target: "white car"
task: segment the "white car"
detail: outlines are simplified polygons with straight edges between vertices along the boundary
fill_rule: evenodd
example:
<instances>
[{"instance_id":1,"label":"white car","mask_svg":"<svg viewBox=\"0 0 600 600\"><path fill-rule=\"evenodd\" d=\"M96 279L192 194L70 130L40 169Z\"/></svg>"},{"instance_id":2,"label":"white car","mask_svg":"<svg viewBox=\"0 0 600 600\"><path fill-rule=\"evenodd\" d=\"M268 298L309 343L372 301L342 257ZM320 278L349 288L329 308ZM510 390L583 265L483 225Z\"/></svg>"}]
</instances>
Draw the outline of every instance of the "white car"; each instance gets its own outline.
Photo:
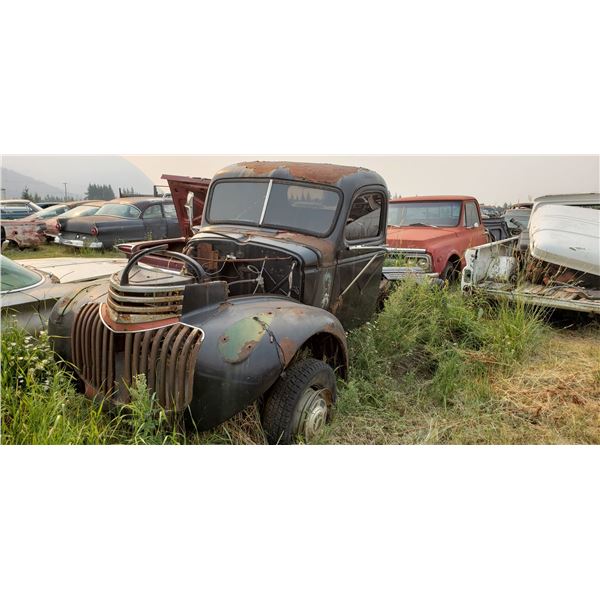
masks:
<instances>
[{"instance_id":1,"label":"white car","mask_svg":"<svg viewBox=\"0 0 600 600\"><path fill-rule=\"evenodd\" d=\"M20 326L31 332L37 331L46 327L47 319L55 303L63 296L87 281L102 280L123 269L127 262L127 259L79 258L56 258L23 260L16 262L0 254L0 305L3 320L14 318Z\"/></svg>"}]
</instances>

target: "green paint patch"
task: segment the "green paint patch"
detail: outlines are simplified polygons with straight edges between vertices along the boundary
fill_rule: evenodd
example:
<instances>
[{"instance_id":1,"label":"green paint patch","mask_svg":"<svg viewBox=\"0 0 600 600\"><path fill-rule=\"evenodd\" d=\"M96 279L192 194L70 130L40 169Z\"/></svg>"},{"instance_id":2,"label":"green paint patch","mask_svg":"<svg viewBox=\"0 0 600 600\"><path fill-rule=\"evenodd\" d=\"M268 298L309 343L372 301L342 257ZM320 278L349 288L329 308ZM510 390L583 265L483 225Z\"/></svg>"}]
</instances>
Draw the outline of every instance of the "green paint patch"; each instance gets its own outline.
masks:
<instances>
[{"instance_id":1,"label":"green paint patch","mask_svg":"<svg viewBox=\"0 0 600 600\"><path fill-rule=\"evenodd\" d=\"M264 312L253 316L244 318L238 321L227 329L219 341L218 348L220 353L227 362L234 364L246 360L254 348L266 333L273 319L273 313L269 312Z\"/></svg>"}]
</instances>

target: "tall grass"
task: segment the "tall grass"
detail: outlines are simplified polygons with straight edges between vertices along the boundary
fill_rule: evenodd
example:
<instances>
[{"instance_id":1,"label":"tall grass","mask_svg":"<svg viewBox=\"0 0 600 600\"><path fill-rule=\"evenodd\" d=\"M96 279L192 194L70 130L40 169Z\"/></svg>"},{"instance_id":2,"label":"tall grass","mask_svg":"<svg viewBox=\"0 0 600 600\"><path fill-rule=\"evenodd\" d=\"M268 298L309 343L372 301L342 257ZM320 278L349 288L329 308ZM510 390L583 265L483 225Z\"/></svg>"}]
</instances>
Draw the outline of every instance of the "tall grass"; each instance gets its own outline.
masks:
<instances>
[{"instance_id":1,"label":"tall grass","mask_svg":"<svg viewBox=\"0 0 600 600\"><path fill-rule=\"evenodd\" d=\"M144 376L140 376L130 389L131 403L112 411L107 410L101 401L92 401L77 392L74 378L64 364L57 360L52 351L47 334L43 332L37 337L30 336L15 326L3 327L1 341L0 408L1 430L0 443L5 444L149 444L179 443L186 440L177 423L169 419L147 387Z\"/></svg>"},{"instance_id":2,"label":"tall grass","mask_svg":"<svg viewBox=\"0 0 600 600\"><path fill-rule=\"evenodd\" d=\"M336 418L318 441L332 443L500 443L516 441L572 440L565 431L585 431L572 423L568 411L551 425L558 433L540 433L534 421L523 419L524 409L515 410L519 369L555 340L540 311L519 304L491 303L477 297L466 297L457 290L406 282L394 291L377 317L348 336L351 362L348 382L341 384ZM102 444L265 443L256 405L210 432L184 431L158 404L142 376L130 388L131 403L111 411L79 394L69 370L54 358L46 334L35 338L12 326L2 331L1 348L2 355L1 394L2 444ZM585 428L586 439L594 439L594 433ZM584 419L586 407L582 405L578 419Z\"/></svg>"}]
</instances>

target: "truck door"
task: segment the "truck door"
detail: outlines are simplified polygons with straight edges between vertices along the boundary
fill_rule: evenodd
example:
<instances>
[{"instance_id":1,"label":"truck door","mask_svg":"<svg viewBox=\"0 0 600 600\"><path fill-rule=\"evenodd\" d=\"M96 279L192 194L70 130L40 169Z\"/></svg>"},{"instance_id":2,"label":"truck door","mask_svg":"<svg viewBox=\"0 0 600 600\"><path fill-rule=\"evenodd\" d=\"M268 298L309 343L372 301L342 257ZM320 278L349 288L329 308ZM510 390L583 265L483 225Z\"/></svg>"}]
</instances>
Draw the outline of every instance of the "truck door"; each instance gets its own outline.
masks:
<instances>
[{"instance_id":1,"label":"truck door","mask_svg":"<svg viewBox=\"0 0 600 600\"><path fill-rule=\"evenodd\" d=\"M167 227L161 203L156 203L147 207L142 214L142 218L145 230L146 239L163 239L167 237Z\"/></svg>"},{"instance_id":2,"label":"truck door","mask_svg":"<svg viewBox=\"0 0 600 600\"><path fill-rule=\"evenodd\" d=\"M485 229L476 203L472 201L467 201L465 204L465 226L469 233L467 236L467 246L462 250L463 254L466 249L484 244L487 242L487 237L485 233Z\"/></svg>"},{"instance_id":3,"label":"truck door","mask_svg":"<svg viewBox=\"0 0 600 600\"><path fill-rule=\"evenodd\" d=\"M354 327L370 319L376 308L385 253L380 248L385 242L386 197L384 193L378 190L360 192L354 199L347 217L344 234L344 246L339 250L336 272L333 289L331 310L340 320L345 328Z\"/></svg>"}]
</instances>

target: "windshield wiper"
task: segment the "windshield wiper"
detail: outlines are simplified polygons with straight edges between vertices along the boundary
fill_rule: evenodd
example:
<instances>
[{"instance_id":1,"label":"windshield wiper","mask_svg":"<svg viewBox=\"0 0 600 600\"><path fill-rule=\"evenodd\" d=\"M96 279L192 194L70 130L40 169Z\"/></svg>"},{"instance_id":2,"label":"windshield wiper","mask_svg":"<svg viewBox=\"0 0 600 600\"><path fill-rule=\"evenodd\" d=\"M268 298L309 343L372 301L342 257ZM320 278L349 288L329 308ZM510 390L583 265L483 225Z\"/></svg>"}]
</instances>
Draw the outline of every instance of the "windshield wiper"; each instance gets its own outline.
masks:
<instances>
[{"instance_id":1,"label":"windshield wiper","mask_svg":"<svg viewBox=\"0 0 600 600\"><path fill-rule=\"evenodd\" d=\"M420 226L429 227L440 228L440 227L436 225L418 222L416 223L412 223L407 226Z\"/></svg>"}]
</instances>

